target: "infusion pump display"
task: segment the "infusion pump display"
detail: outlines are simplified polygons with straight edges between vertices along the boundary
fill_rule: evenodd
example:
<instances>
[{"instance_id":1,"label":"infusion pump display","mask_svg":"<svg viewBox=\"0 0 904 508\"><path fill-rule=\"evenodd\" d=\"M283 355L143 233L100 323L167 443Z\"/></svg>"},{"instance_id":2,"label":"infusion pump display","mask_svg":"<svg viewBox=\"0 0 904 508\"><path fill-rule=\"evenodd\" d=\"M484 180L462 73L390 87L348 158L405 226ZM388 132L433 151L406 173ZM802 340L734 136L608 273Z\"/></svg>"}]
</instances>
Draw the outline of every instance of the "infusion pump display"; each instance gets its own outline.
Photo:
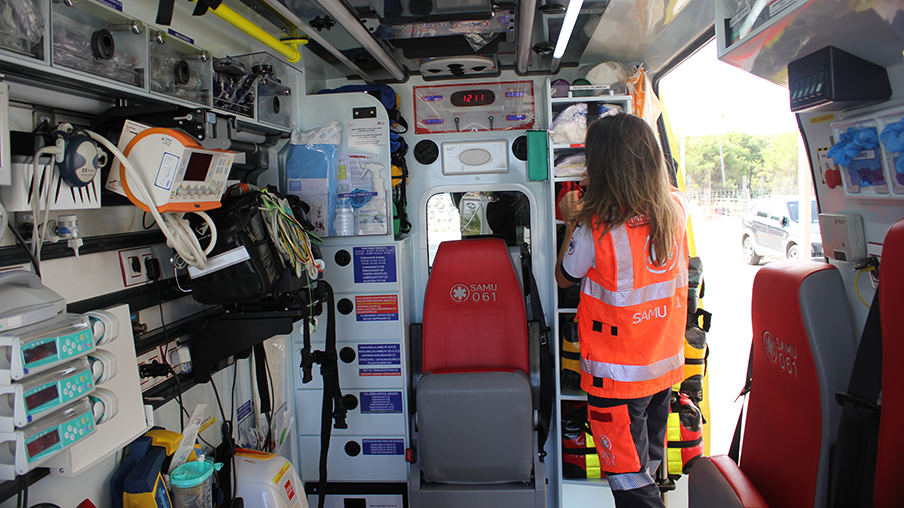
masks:
<instances>
[{"instance_id":1,"label":"infusion pump display","mask_svg":"<svg viewBox=\"0 0 904 508\"><path fill-rule=\"evenodd\" d=\"M425 86L414 87L415 130L416 134L426 134L502 130L514 130L531 129L535 122L535 113L533 87L532 81L515 81L517 82L484 83Z\"/></svg>"}]
</instances>

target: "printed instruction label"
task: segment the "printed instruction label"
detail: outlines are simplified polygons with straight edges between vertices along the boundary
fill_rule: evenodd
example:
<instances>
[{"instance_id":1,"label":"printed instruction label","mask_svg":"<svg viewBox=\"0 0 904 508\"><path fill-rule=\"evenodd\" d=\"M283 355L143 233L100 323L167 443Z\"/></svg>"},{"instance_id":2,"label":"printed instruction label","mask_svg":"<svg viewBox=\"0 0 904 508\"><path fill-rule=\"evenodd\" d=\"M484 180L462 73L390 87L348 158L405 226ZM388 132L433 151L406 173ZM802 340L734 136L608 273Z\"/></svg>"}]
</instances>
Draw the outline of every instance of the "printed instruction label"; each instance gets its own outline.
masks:
<instances>
[{"instance_id":1,"label":"printed instruction label","mask_svg":"<svg viewBox=\"0 0 904 508\"><path fill-rule=\"evenodd\" d=\"M170 190L176 175L176 170L179 165L180 157L170 153L164 152L157 174L157 177L155 181L155 186L165 190Z\"/></svg>"},{"instance_id":2,"label":"printed instruction label","mask_svg":"<svg viewBox=\"0 0 904 508\"><path fill-rule=\"evenodd\" d=\"M360 344L357 346L358 352L359 377L387 376L401 376L401 345L397 343L392 344Z\"/></svg>"},{"instance_id":3,"label":"printed instruction label","mask_svg":"<svg viewBox=\"0 0 904 508\"><path fill-rule=\"evenodd\" d=\"M403 439L363 439L362 442L364 455L404 455L405 451L405 444Z\"/></svg>"},{"instance_id":4,"label":"printed instruction label","mask_svg":"<svg viewBox=\"0 0 904 508\"><path fill-rule=\"evenodd\" d=\"M402 413L402 392L398 391L380 391L376 392L360 392L361 410L361 414L385 414Z\"/></svg>"},{"instance_id":5,"label":"printed instruction label","mask_svg":"<svg viewBox=\"0 0 904 508\"><path fill-rule=\"evenodd\" d=\"M377 321L399 321L398 295L365 295L365 296L355 296L356 321L360 322Z\"/></svg>"},{"instance_id":6,"label":"printed instruction label","mask_svg":"<svg viewBox=\"0 0 904 508\"><path fill-rule=\"evenodd\" d=\"M388 140L388 126L386 121L374 119L361 119L347 122L349 136L348 147L380 147L387 146Z\"/></svg>"},{"instance_id":7,"label":"printed instruction label","mask_svg":"<svg viewBox=\"0 0 904 508\"><path fill-rule=\"evenodd\" d=\"M394 246L368 246L353 248L354 262L354 278L356 284L367 283L392 283L397 282L396 265L396 251Z\"/></svg>"}]
</instances>

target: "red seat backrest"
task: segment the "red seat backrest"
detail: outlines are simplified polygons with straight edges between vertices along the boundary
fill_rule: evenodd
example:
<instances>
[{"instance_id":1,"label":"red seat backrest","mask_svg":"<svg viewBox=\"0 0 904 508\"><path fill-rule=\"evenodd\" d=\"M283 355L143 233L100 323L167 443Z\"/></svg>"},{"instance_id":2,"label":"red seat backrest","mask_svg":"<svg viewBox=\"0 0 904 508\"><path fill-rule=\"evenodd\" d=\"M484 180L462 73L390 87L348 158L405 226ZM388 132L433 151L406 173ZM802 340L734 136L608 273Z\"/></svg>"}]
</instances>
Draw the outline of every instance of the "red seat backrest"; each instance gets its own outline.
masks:
<instances>
[{"instance_id":1,"label":"red seat backrest","mask_svg":"<svg viewBox=\"0 0 904 508\"><path fill-rule=\"evenodd\" d=\"M882 406L875 480L874 503L875 508L898 507L902 504L901 480L904 469L904 433L901 428L904 417L904 384L897 374L904 359L904 318L901 311L904 299L904 218L893 225L885 237L881 257L879 293L882 336Z\"/></svg>"},{"instance_id":2,"label":"red seat backrest","mask_svg":"<svg viewBox=\"0 0 904 508\"><path fill-rule=\"evenodd\" d=\"M423 324L423 372L443 373L465 371L519 370L529 374L529 356L524 298L505 241L496 237L443 242L439 245L426 291Z\"/></svg>"},{"instance_id":3,"label":"red seat backrest","mask_svg":"<svg viewBox=\"0 0 904 508\"><path fill-rule=\"evenodd\" d=\"M751 390L740 462L741 468L772 508L789 507L814 507L817 479L822 452L823 428L822 404L825 398L820 396L820 380L807 332L807 309L802 307L802 299L819 297L821 280L827 276L837 277L838 298L846 310L847 302L837 273L822 273L836 268L829 265L795 261L770 264L760 269L754 281L752 302L753 358ZM854 351L852 324L848 324L848 337L850 352ZM841 386L846 386L849 367L845 376Z\"/></svg>"}]
</instances>

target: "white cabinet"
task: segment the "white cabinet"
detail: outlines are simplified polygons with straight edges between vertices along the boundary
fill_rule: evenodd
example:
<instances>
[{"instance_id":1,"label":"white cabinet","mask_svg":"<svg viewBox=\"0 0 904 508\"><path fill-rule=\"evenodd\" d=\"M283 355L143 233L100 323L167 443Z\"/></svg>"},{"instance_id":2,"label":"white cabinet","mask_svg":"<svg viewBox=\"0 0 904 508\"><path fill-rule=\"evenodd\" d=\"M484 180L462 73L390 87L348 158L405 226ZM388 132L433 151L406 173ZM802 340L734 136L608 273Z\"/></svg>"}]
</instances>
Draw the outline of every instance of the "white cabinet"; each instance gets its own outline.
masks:
<instances>
[{"instance_id":1,"label":"white cabinet","mask_svg":"<svg viewBox=\"0 0 904 508\"><path fill-rule=\"evenodd\" d=\"M581 390L564 386L561 375L563 335L568 324L573 319L576 312L577 292L569 298L563 290L558 290L555 303L556 315L553 325L557 339L555 343L558 374L556 384L556 419L555 432L549 439L555 441L556 481L559 486L557 506L575 506L591 499L597 507L601 500L611 505L613 498L599 489L609 489L607 480L598 478L582 479L574 478L570 471L576 471L573 467L565 468L562 440L563 428L562 419L571 403L586 401L586 394ZM600 105L618 106L628 113L632 112L633 98L629 95L600 95L576 96L570 91L568 97L552 97L550 82L547 79L545 89L551 126L559 114L574 105L587 104L588 122L592 122ZM569 175L555 171L555 162L564 156L580 154L584 148L583 139L555 140L550 134L550 171L549 190L553 213L555 214L557 198L564 185L570 185L581 180L580 173ZM564 233L564 222L554 216L549 219L550 233L559 241ZM552 286L557 287L554 280ZM551 258L556 258L555 252Z\"/></svg>"}]
</instances>

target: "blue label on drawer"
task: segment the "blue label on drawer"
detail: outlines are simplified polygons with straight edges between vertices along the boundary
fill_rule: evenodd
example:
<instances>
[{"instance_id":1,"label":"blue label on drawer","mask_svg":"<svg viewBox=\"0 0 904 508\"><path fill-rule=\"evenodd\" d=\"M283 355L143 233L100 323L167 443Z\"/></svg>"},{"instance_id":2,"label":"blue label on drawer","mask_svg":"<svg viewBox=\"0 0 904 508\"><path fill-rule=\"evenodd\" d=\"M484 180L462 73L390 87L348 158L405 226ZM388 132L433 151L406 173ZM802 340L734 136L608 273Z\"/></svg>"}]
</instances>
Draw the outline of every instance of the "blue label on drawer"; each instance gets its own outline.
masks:
<instances>
[{"instance_id":1,"label":"blue label on drawer","mask_svg":"<svg viewBox=\"0 0 904 508\"><path fill-rule=\"evenodd\" d=\"M405 455L405 444L403 439L363 439L362 442L364 455Z\"/></svg>"},{"instance_id":2,"label":"blue label on drawer","mask_svg":"<svg viewBox=\"0 0 904 508\"><path fill-rule=\"evenodd\" d=\"M396 254L394 246L370 246L368 247L356 247L353 249L354 261L354 275L355 283L393 283L397 281L396 268Z\"/></svg>"},{"instance_id":3,"label":"blue label on drawer","mask_svg":"<svg viewBox=\"0 0 904 508\"><path fill-rule=\"evenodd\" d=\"M443 123L443 119L439 118L429 118L424 120L424 123L428 125L441 124Z\"/></svg>"},{"instance_id":4,"label":"blue label on drawer","mask_svg":"<svg viewBox=\"0 0 904 508\"><path fill-rule=\"evenodd\" d=\"M98 0L98 2L104 5L121 12L123 11L122 3L118 0Z\"/></svg>"},{"instance_id":5,"label":"blue label on drawer","mask_svg":"<svg viewBox=\"0 0 904 508\"><path fill-rule=\"evenodd\" d=\"M359 377L372 377L395 376L401 376L401 368L363 368L359 370Z\"/></svg>"},{"instance_id":6,"label":"blue label on drawer","mask_svg":"<svg viewBox=\"0 0 904 508\"><path fill-rule=\"evenodd\" d=\"M394 344L358 344L358 364L361 366L396 366L401 365L401 345L396 343Z\"/></svg>"},{"instance_id":7,"label":"blue label on drawer","mask_svg":"<svg viewBox=\"0 0 904 508\"><path fill-rule=\"evenodd\" d=\"M505 96L508 97L524 97L526 92L522 91L508 91L510 92L506 92Z\"/></svg>"},{"instance_id":8,"label":"blue label on drawer","mask_svg":"<svg viewBox=\"0 0 904 508\"><path fill-rule=\"evenodd\" d=\"M440 101L443 99L443 95L431 95L423 97L423 100L428 101Z\"/></svg>"},{"instance_id":9,"label":"blue label on drawer","mask_svg":"<svg viewBox=\"0 0 904 508\"><path fill-rule=\"evenodd\" d=\"M509 115L505 118L509 121L522 121L526 119L526 115Z\"/></svg>"},{"instance_id":10,"label":"blue label on drawer","mask_svg":"<svg viewBox=\"0 0 904 508\"><path fill-rule=\"evenodd\" d=\"M399 317L398 300L398 295L364 295L355 297L355 303L356 321L362 322L375 321L398 321Z\"/></svg>"},{"instance_id":11,"label":"blue label on drawer","mask_svg":"<svg viewBox=\"0 0 904 508\"><path fill-rule=\"evenodd\" d=\"M361 410L361 414L381 414L402 413L402 393L399 391L381 391L377 392L360 392Z\"/></svg>"},{"instance_id":12,"label":"blue label on drawer","mask_svg":"<svg viewBox=\"0 0 904 508\"><path fill-rule=\"evenodd\" d=\"M191 38L172 29L168 29L168 34L192 45L194 44L194 40Z\"/></svg>"}]
</instances>

